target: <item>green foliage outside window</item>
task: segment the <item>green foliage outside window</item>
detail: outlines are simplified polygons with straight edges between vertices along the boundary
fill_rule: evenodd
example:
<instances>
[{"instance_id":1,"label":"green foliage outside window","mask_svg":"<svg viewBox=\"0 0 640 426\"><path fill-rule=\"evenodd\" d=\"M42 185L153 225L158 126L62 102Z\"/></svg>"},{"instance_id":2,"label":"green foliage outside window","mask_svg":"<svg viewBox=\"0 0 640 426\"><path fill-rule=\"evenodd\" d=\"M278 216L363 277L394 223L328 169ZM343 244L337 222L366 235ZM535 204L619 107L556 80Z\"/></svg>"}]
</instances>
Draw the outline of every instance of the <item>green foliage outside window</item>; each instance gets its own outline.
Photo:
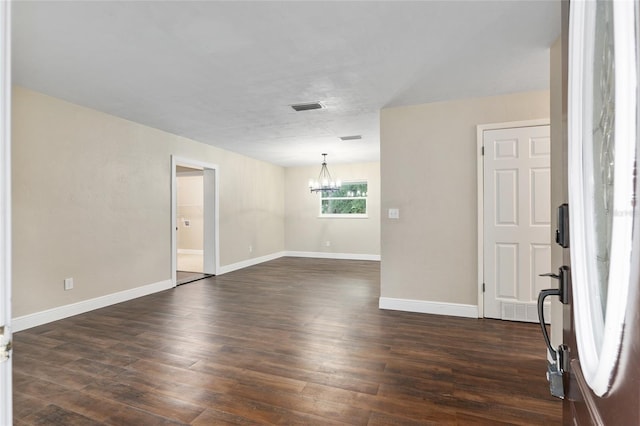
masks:
<instances>
[{"instance_id":1,"label":"green foliage outside window","mask_svg":"<svg viewBox=\"0 0 640 426\"><path fill-rule=\"evenodd\" d=\"M343 183L339 190L332 192L322 192L321 203L321 214L326 215L365 215L367 212L366 205L366 201L368 186L366 182L354 182L350 183Z\"/></svg>"}]
</instances>

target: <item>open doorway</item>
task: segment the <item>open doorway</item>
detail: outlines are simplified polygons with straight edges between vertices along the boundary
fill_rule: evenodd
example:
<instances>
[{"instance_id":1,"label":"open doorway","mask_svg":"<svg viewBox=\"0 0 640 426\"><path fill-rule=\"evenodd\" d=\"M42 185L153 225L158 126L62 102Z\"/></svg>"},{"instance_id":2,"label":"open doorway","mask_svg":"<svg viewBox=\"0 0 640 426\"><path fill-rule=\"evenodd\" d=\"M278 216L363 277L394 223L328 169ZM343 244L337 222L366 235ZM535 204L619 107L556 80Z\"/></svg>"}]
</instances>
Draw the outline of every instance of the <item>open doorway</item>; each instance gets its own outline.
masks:
<instances>
[{"instance_id":1,"label":"open doorway","mask_svg":"<svg viewBox=\"0 0 640 426\"><path fill-rule=\"evenodd\" d=\"M196 161L172 157L172 275L175 285L179 285L205 278L216 274L219 262L218 247L218 225L217 166Z\"/></svg>"},{"instance_id":2,"label":"open doorway","mask_svg":"<svg viewBox=\"0 0 640 426\"><path fill-rule=\"evenodd\" d=\"M177 191L176 204L176 243L177 247L176 258L176 284L178 285L204 278L208 275L204 273L204 205L203 170L176 165L176 187Z\"/></svg>"}]
</instances>

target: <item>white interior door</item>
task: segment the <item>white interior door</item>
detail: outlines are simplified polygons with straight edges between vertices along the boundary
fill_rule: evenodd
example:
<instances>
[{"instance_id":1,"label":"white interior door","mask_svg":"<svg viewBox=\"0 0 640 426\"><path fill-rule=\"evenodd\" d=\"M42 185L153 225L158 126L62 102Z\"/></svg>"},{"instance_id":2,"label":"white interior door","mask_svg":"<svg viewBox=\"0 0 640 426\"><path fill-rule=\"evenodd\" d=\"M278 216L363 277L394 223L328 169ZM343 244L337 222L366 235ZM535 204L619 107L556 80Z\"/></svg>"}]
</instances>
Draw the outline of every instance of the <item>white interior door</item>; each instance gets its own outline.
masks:
<instances>
[{"instance_id":1,"label":"white interior door","mask_svg":"<svg viewBox=\"0 0 640 426\"><path fill-rule=\"evenodd\" d=\"M11 158L10 151L11 125L11 113L10 40L11 29L10 24L11 2L0 2L0 425L12 425L12 412L11 353L9 344L12 338L11 331L11 193L10 172Z\"/></svg>"},{"instance_id":2,"label":"white interior door","mask_svg":"<svg viewBox=\"0 0 640 426\"><path fill-rule=\"evenodd\" d=\"M552 287L549 278L538 276L551 270L550 223L550 144L549 125L491 130L486 130L483 135L484 157L484 268L484 317L509 320L538 322L536 303L538 294L541 289ZM544 318L549 318L547 306Z\"/></svg>"}]
</instances>

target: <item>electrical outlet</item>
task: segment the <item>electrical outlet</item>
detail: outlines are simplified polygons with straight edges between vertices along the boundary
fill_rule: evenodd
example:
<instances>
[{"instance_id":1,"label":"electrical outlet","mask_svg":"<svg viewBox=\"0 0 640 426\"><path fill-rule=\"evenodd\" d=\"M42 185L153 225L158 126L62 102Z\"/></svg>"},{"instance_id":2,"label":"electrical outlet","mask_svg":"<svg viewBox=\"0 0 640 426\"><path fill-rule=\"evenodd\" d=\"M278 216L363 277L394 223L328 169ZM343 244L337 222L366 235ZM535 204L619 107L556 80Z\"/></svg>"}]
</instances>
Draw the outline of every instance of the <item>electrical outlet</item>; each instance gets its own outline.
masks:
<instances>
[{"instance_id":1,"label":"electrical outlet","mask_svg":"<svg viewBox=\"0 0 640 426\"><path fill-rule=\"evenodd\" d=\"M253 252L253 248L252 245L249 245L249 253L252 253Z\"/></svg>"},{"instance_id":2,"label":"electrical outlet","mask_svg":"<svg viewBox=\"0 0 640 426\"><path fill-rule=\"evenodd\" d=\"M398 208L392 208L388 209L388 218L393 219L399 219L400 217L400 213Z\"/></svg>"},{"instance_id":3,"label":"electrical outlet","mask_svg":"<svg viewBox=\"0 0 640 426\"><path fill-rule=\"evenodd\" d=\"M326 247L330 247L331 246L331 242L330 241L326 241L325 244Z\"/></svg>"},{"instance_id":4,"label":"electrical outlet","mask_svg":"<svg viewBox=\"0 0 640 426\"><path fill-rule=\"evenodd\" d=\"M70 290L74 288L74 285L73 278L67 278L65 279L64 280L64 290Z\"/></svg>"}]
</instances>

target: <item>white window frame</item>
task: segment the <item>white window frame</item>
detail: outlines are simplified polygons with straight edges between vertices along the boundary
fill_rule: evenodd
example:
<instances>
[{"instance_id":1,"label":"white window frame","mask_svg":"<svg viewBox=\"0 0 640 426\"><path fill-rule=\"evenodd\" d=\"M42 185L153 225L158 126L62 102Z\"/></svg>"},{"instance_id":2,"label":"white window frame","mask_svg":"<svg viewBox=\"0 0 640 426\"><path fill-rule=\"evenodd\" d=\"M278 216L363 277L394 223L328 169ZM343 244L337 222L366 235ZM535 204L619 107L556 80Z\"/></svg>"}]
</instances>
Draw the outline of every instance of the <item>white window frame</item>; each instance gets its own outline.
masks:
<instances>
[{"instance_id":1,"label":"white window frame","mask_svg":"<svg viewBox=\"0 0 640 426\"><path fill-rule=\"evenodd\" d=\"M368 218L368 205L367 196L354 197L323 197L321 191L319 199L319 211L318 218L355 219L361 219ZM322 204L323 200L356 200L361 199L365 200L365 213L343 214L326 213L322 213ZM361 184L363 183L367 185L367 195L369 191L369 184L367 179L355 179L351 180L342 182L342 185L357 184Z\"/></svg>"}]
</instances>

